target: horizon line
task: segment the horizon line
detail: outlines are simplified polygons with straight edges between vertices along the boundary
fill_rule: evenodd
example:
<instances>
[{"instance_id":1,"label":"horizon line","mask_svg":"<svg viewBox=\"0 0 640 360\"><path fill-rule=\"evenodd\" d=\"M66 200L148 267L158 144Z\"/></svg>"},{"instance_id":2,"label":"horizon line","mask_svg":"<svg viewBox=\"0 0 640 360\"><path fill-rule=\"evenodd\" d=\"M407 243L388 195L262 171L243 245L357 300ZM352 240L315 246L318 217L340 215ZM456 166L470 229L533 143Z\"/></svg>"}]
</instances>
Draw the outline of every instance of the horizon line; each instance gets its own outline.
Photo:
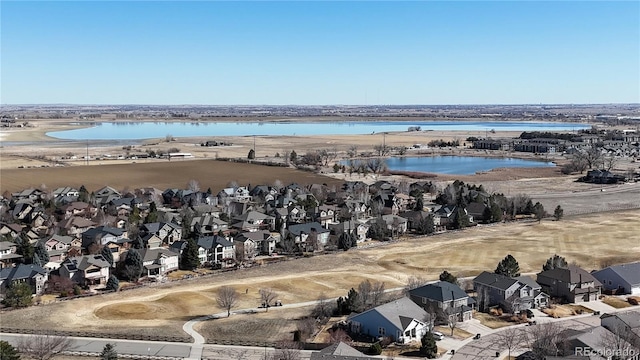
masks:
<instances>
[{"instance_id":1,"label":"horizon line","mask_svg":"<svg viewBox=\"0 0 640 360\"><path fill-rule=\"evenodd\" d=\"M326 107L330 106L337 107L345 107L349 106L366 107L393 106L531 106L554 105L582 106L587 105L595 106L596 105L640 105L640 102L603 102L601 103L455 103L433 104L221 104L185 103L181 104L177 103L173 104L134 103L20 103L0 104L0 106L159 106L201 106L224 107L231 107L235 106L239 107L248 106L281 107L287 106L304 107Z\"/></svg>"}]
</instances>

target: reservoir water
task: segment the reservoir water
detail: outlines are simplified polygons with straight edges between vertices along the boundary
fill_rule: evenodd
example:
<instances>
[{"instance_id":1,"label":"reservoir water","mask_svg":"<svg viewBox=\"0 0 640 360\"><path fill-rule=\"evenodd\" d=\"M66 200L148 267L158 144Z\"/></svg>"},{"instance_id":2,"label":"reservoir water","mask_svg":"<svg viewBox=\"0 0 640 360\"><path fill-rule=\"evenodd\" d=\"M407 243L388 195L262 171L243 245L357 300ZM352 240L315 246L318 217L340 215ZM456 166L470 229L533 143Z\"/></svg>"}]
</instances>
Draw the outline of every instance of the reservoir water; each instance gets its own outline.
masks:
<instances>
[{"instance_id":1,"label":"reservoir water","mask_svg":"<svg viewBox=\"0 0 640 360\"><path fill-rule=\"evenodd\" d=\"M112 122L92 123L86 128L70 130L47 132L49 136L66 140L134 140L154 138L163 138L169 135L176 137L231 136L272 136L283 135L287 136L304 135L343 135L406 131L411 127L419 126L421 130L444 131L517 131L572 131L589 128L589 125L577 123L542 122L472 121L409 121L354 121L332 122L177 122Z\"/></svg>"},{"instance_id":2,"label":"reservoir water","mask_svg":"<svg viewBox=\"0 0 640 360\"><path fill-rule=\"evenodd\" d=\"M469 157L467 156L435 156L431 157L394 157L385 159L389 170L417 172L436 173L463 175L469 175L484 171L488 171L496 168L515 167L552 167L556 165L551 162L545 162L512 158Z\"/></svg>"}]
</instances>

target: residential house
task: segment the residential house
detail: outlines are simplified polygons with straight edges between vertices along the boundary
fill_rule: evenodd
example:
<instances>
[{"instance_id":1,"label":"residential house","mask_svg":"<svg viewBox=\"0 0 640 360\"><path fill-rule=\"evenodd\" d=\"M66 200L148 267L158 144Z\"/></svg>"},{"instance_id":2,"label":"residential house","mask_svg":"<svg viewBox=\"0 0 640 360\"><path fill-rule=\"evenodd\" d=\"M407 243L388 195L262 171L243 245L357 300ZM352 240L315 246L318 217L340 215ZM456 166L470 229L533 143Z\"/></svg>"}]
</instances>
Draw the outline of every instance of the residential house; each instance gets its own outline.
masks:
<instances>
[{"instance_id":1,"label":"residential house","mask_svg":"<svg viewBox=\"0 0 640 360\"><path fill-rule=\"evenodd\" d=\"M0 237L15 239L19 236L22 231L24 227L22 225L14 223L0 223Z\"/></svg>"},{"instance_id":2,"label":"residential house","mask_svg":"<svg viewBox=\"0 0 640 360\"><path fill-rule=\"evenodd\" d=\"M203 236L210 236L217 235L221 231L226 234L229 232L229 228L228 223L215 216L211 215L204 215L202 216L198 216L193 218L191 222L191 227L193 232L200 234Z\"/></svg>"},{"instance_id":3,"label":"residential house","mask_svg":"<svg viewBox=\"0 0 640 360\"><path fill-rule=\"evenodd\" d=\"M96 227L97 223L83 217L73 216L63 221L58 224L66 235L74 236L78 236L82 234L90 229Z\"/></svg>"},{"instance_id":4,"label":"residential house","mask_svg":"<svg viewBox=\"0 0 640 360\"><path fill-rule=\"evenodd\" d=\"M551 270L543 271L537 274L537 281L542 287L546 293L553 297L563 298L572 303L581 302L595 301L600 297L602 284L591 274L578 266L570 264L565 268L556 268Z\"/></svg>"},{"instance_id":5,"label":"residential house","mask_svg":"<svg viewBox=\"0 0 640 360\"><path fill-rule=\"evenodd\" d=\"M106 286L106 284L110 275L110 264L100 255L83 255L85 256L68 257L61 265L59 269L60 276L69 278L74 282L82 286L87 286L91 289L96 289Z\"/></svg>"},{"instance_id":6,"label":"residential house","mask_svg":"<svg viewBox=\"0 0 640 360\"><path fill-rule=\"evenodd\" d=\"M622 338L618 338L621 333L614 333L602 326L597 326L581 330L571 329L565 329L558 337L563 339L563 343L560 347L560 355L565 356L570 356L578 354L585 354L588 352L591 356L587 359L597 359L614 360L619 359L632 360L636 360L640 359L640 350ZM616 354L617 350L621 354Z\"/></svg>"},{"instance_id":7,"label":"residential house","mask_svg":"<svg viewBox=\"0 0 640 360\"><path fill-rule=\"evenodd\" d=\"M615 292L634 295L640 295L640 262L626 264L614 265L591 273L591 275L601 283L604 289Z\"/></svg>"},{"instance_id":8,"label":"residential house","mask_svg":"<svg viewBox=\"0 0 640 360\"><path fill-rule=\"evenodd\" d=\"M60 187L52 191L52 194L55 199L65 197L72 198L78 198L80 194L79 195L79 190L71 187Z\"/></svg>"},{"instance_id":9,"label":"residential house","mask_svg":"<svg viewBox=\"0 0 640 360\"><path fill-rule=\"evenodd\" d=\"M250 192L247 187L241 186L236 187L231 187L222 189L218 194L219 201L222 205L231 201L246 202L251 201L251 197Z\"/></svg>"},{"instance_id":10,"label":"residential house","mask_svg":"<svg viewBox=\"0 0 640 360\"><path fill-rule=\"evenodd\" d=\"M472 202L465 208L466 210L468 215L473 218L477 222L482 221L485 217L485 212L488 207L484 203L478 202Z\"/></svg>"},{"instance_id":11,"label":"residential house","mask_svg":"<svg viewBox=\"0 0 640 360\"><path fill-rule=\"evenodd\" d=\"M163 276L170 272L178 269L179 263L179 254L175 252L162 248L147 248L139 250L143 261L144 271L147 276Z\"/></svg>"},{"instance_id":12,"label":"residential house","mask_svg":"<svg viewBox=\"0 0 640 360\"><path fill-rule=\"evenodd\" d=\"M243 231L247 231L270 230L270 231L275 229L275 218L256 211L248 211L239 216L234 218L235 222L232 226L237 229Z\"/></svg>"},{"instance_id":13,"label":"residential house","mask_svg":"<svg viewBox=\"0 0 640 360\"><path fill-rule=\"evenodd\" d=\"M128 234L126 230L121 229L107 226L101 226L94 228L90 229L82 233L82 248L88 250L92 244L96 244L99 246L103 246L110 242L117 242L118 240L127 239Z\"/></svg>"},{"instance_id":14,"label":"residential house","mask_svg":"<svg viewBox=\"0 0 640 360\"><path fill-rule=\"evenodd\" d=\"M392 231L392 234L399 235L397 234L402 234L406 232L408 228L408 222L405 218L395 215L390 214L388 215L382 215L382 220L386 223L387 229Z\"/></svg>"},{"instance_id":15,"label":"residential house","mask_svg":"<svg viewBox=\"0 0 640 360\"><path fill-rule=\"evenodd\" d=\"M310 357L310 360L364 360L377 359L374 357L370 357L348 345L343 342L337 342L317 352L313 352Z\"/></svg>"},{"instance_id":16,"label":"residential house","mask_svg":"<svg viewBox=\"0 0 640 360\"><path fill-rule=\"evenodd\" d=\"M376 207L379 211L379 214L390 214L397 215L400 210L396 196L394 193L386 192L381 192L375 196L371 199L370 206L375 209Z\"/></svg>"},{"instance_id":17,"label":"residential house","mask_svg":"<svg viewBox=\"0 0 640 360\"><path fill-rule=\"evenodd\" d=\"M154 234L147 234L141 237L142 243L143 243L145 248L158 248L162 246L163 242L161 238L158 235Z\"/></svg>"},{"instance_id":18,"label":"residential house","mask_svg":"<svg viewBox=\"0 0 640 360\"><path fill-rule=\"evenodd\" d=\"M176 224L168 222L156 222L154 223L150 223L144 224L141 228L141 233L145 235L156 235L160 239L162 243L170 245L174 242L182 240L182 227Z\"/></svg>"},{"instance_id":19,"label":"residential house","mask_svg":"<svg viewBox=\"0 0 640 360\"><path fill-rule=\"evenodd\" d=\"M18 264L17 266L4 268L0 270L0 293L4 294L9 286L16 283L24 282L30 285L32 294L37 295L42 295L45 288L45 284L48 279L48 274L46 270L39 266L34 264Z\"/></svg>"},{"instance_id":20,"label":"residential house","mask_svg":"<svg viewBox=\"0 0 640 360\"><path fill-rule=\"evenodd\" d=\"M339 237L343 233L350 233L356 236L357 243L365 242L367 238L367 233L369 229L370 225L359 221L349 220L351 221L346 221L335 224L330 224L329 227L330 231L335 235Z\"/></svg>"},{"instance_id":21,"label":"residential house","mask_svg":"<svg viewBox=\"0 0 640 360\"><path fill-rule=\"evenodd\" d=\"M347 320L352 332L375 337L389 337L395 341L401 338L406 342L415 341L419 341L425 333L429 331L429 315L424 309L416 304L407 297L404 297L379 306L359 314L350 316Z\"/></svg>"},{"instance_id":22,"label":"residential house","mask_svg":"<svg viewBox=\"0 0 640 360\"><path fill-rule=\"evenodd\" d=\"M430 212L426 211L410 210L399 213L399 216L407 220L407 229L415 231L415 230L419 229L423 220L430 216L433 216ZM434 217L433 218L435 228L435 222L436 218Z\"/></svg>"},{"instance_id":23,"label":"residential house","mask_svg":"<svg viewBox=\"0 0 640 360\"><path fill-rule=\"evenodd\" d=\"M439 281L435 283L428 284L412 290L409 293L409 298L428 312L446 316L455 316L457 320L461 322L471 320L475 302L468 294L457 285L444 281ZM440 320L446 321L446 318Z\"/></svg>"},{"instance_id":24,"label":"residential house","mask_svg":"<svg viewBox=\"0 0 640 360\"><path fill-rule=\"evenodd\" d=\"M640 350L640 311L636 310L630 310L632 311L627 311L601 315L601 325L613 333L618 334L628 342ZM636 354L640 354L639 350Z\"/></svg>"},{"instance_id":25,"label":"residential house","mask_svg":"<svg viewBox=\"0 0 640 360\"><path fill-rule=\"evenodd\" d=\"M112 254L114 265L124 258L126 252L131 248L132 244L130 239L126 238L120 238L122 239L112 240L107 242L104 246L110 249L110 251Z\"/></svg>"},{"instance_id":26,"label":"residential house","mask_svg":"<svg viewBox=\"0 0 640 360\"><path fill-rule=\"evenodd\" d=\"M32 202L39 202L43 200L47 193L39 189L29 188L12 194L12 201L18 202L21 200L28 200Z\"/></svg>"},{"instance_id":27,"label":"residential house","mask_svg":"<svg viewBox=\"0 0 640 360\"><path fill-rule=\"evenodd\" d=\"M122 197L120 192L109 186L106 186L93 193L93 198L97 206L101 207L105 206L112 201L118 199Z\"/></svg>"},{"instance_id":28,"label":"residential house","mask_svg":"<svg viewBox=\"0 0 640 360\"><path fill-rule=\"evenodd\" d=\"M541 286L527 276L522 276L511 278L506 276L485 271L473 279L474 289L477 294L478 309L485 312L489 307L500 306L508 312L517 312L522 310L546 307L549 303L549 296L543 292Z\"/></svg>"},{"instance_id":29,"label":"residential house","mask_svg":"<svg viewBox=\"0 0 640 360\"><path fill-rule=\"evenodd\" d=\"M323 227L328 228L332 224L336 224L337 220L338 208L333 205L319 205L314 211L312 216L312 220L320 223Z\"/></svg>"},{"instance_id":30,"label":"residential house","mask_svg":"<svg viewBox=\"0 0 640 360\"><path fill-rule=\"evenodd\" d=\"M258 248L257 250L258 243L249 237L243 236L237 236L232 240L236 250L236 259L239 261L252 261L258 253Z\"/></svg>"},{"instance_id":31,"label":"residential house","mask_svg":"<svg viewBox=\"0 0 640 360\"><path fill-rule=\"evenodd\" d=\"M0 241L0 269L7 267L10 267L21 258L23 256L16 253L17 248L17 244L7 241Z\"/></svg>"},{"instance_id":32,"label":"residential house","mask_svg":"<svg viewBox=\"0 0 640 360\"><path fill-rule=\"evenodd\" d=\"M83 202L76 201L68 204L60 208L63 214L63 218L67 219L74 216L89 218L95 217L97 213L97 208L90 204Z\"/></svg>"},{"instance_id":33,"label":"residential house","mask_svg":"<svg viewBox=\"0 0 640 360\"><path fill-rule=\"evenodd\" d=\"M231 265L235 262L235 245L225 238L217 235L212 236L200 237L197 242L199 254L200 264L208 264L224 267Z\"/></svg>"},{"instance_id":34,"label":"residential house","mask_svg":"<svg viewBox=\"0 0 640 360\"><path fill-rule=\"evenodd\" d=\"M345 200L340 206L342 213L347 213L351 215L351 219L356 220L367 220L370 216L370 209L366 202L358 200Z\"/></svg>"},{"instance_id":35,"label":"residential house","mask_svg":"<svg viewBox=\"0 0 640 360\"><path fill-rule=\"evenodd\" d=\"M66 255L69 249L71 248L75 238L70 236L57 235L53 235L50 237L42 240L45 248L49 256L49 262L60 263L66 259Z\"/></svg>"},{"instance_id":36,"label":"residential house","mask_svg":"<svg viewBox=\"0 0 640 360\"><path fill-rule=\"evenodd\" d=\"M435 210L433 213L436 218L439 218L439 225L446 227L450 227L454 226L456 220L457 212L457 206L447 205L443 205ZM468 214L468 210L463 208L463 212L468 218L468 223L473 223L474 217Z\"/></svg>"},{"instance_id":37,"label":"residential house","mask_svg":"<svg viewBox=\"0 0 640 360\"><path fill-rule=\"evenodd\" d=\"M274 251L279 238L279 234L273 234L268 231L264 230L252 232L245 232L241 233L234 238L234 241L244 241L244 239L249 239L253 241L256 245L256 249L259 254L266 255L271 255Z\"/></svg>"},{"instance_id":38,"label":"residential house","mask_svg":"<svg viewBox=\"0 0 640 360\"><path fill-rule=\"evenodd\" d=\"M327 229L323 228L321 224L316 222L307 223L290 225L288 229L289 233L293 235L296 244L304 245L307 251L312 251L319 250L326 245L329 239L330 231Z\"/></svg>"},{"instance_id":39,"label":"residential house","mask_svg":"<svg viewBox=\"0 0 640 360\"><path fill-rule=\"evenodd\" d=\"M11 208L10 214L13 220L17 222L24 223L30 223L31 219L31 215L35 208L34 204L29 200L22 200L16 203L12 209Z\"/></svg>"}]
</instances>

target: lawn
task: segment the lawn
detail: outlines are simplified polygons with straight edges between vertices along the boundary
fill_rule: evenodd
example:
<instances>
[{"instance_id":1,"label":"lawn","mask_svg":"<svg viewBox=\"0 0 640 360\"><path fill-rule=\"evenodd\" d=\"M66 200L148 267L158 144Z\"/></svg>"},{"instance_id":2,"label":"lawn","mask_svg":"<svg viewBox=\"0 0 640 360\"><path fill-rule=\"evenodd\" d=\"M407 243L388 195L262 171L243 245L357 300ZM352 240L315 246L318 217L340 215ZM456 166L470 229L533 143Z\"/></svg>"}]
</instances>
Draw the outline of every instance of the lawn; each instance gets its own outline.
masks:
<instances>
[{"instance_id":1,"label":"lawn","mask_svg":"<svg viewBox=\"0 0 640 360\"><path fill-rule=\"evenodd\" d=\"M629 302L622 299L618 297L612 296L605 296L602 300L604 303L615 308L624 308L632 306Z\"/></svg>"},{"instance_id":2,"label":"lawn","mask_svg":"<svg viewBox=\"0 0 640 360\"><path fill-rule=\"evenodd\" d=\"M472 337L474 334L468 332L460 328L456 327L454 330L453 338L460 340L463 340ZM440 332L446 336L451 336L451 329L447 326L436 326L435 329L436 331Z\"/></svg>"},{"instance_id":3,"label":"lawn","mask_svg":"<svg viewBox=\"0 0 640 360\"><path fill-rule=\"evenodd\" d=\"M492 329L496 329L501 328L507 326L513 325L513 323L507 321L501 318L487 313L475 312L473 316L476 319L480 321L482 325L486 326Z\"/></svg>"},{"instance_id":4,"label":"lawn","mask_svg":"<svg viewBox=\"0 0 640 360\"><path fill-rule=\"evenodd\" d=\"M593 313L593 310L587 308L581 305L569 304L555 304L541 310L546 314L554 318L559 318L571 316L578 315L585 313Z\"/></svg>"}]
</instances>

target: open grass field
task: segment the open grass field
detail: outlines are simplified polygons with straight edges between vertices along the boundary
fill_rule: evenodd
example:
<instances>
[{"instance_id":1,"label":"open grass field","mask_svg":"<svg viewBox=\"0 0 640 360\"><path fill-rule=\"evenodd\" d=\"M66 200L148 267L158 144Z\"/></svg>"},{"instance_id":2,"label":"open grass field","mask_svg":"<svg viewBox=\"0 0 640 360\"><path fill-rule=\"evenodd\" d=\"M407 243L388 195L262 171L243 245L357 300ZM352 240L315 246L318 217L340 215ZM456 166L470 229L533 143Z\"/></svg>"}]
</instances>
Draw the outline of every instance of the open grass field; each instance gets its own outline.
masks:
<instances>
[{"instance_id":1,"label":"open grass field","mask_svg":"<svg viewBox=\"0 0 640 360\"><path fill-rule=\"evenodd\" d=\"M278 298L285 304L315 300L322 294L329 298L341 296L364 279L384 281L387 288L402 287L410 276L419 276L433 280L445 269L459 276L475 275L484 270L491 271L504 256L511 253L519 262L522 272L537 272L548 257L559 254L589 270L599 268L604 261L627 262L640 260L640 228L637 221L640 211L636 210L570 217L558 222L503 224L475 228L460 232L451 232L435 236L412 239L377 247L286 261L266 266L122 292L6 312L1 315L3 327L30 327L100 331L115 333L157 333L159 328L167 335L182 335L182 326L186 320L197 316L221 312L215 301L215 293L220 285L234 286L240 294L239 308L255 308L259 303L259 288L271 287L279 294ZM283 314L289 311L272 308L268 313Z\"/></svg>"},{"instance_id":2,"label":"open grass field","mask_svg":"<svg viewBox=\"0 0 640 360\"><path fill-rule=\"evenodd\" d=\"M40 187L43 183L49 189L53 189L63 186L72 186L77 187L84 185L90 192L107 185L119 190L127 188L131 190L140 187L153 187L163 190L170 188L186 188L190 180L197 180L202 190L210 188L215 191L227 186L229 182L235 181L239 184L272 184L276 180L280 180L285 184L296 182L300 184L320 183L335 184L341 184L341 181L320 175L288 168L239 163L226 162L213 160L169 160L145 163L105 165L99 166L82 166L47 168L21 169L3 169L0 175L0 190L13 192L30 187Z\"/></svg>"}]
</instances>

